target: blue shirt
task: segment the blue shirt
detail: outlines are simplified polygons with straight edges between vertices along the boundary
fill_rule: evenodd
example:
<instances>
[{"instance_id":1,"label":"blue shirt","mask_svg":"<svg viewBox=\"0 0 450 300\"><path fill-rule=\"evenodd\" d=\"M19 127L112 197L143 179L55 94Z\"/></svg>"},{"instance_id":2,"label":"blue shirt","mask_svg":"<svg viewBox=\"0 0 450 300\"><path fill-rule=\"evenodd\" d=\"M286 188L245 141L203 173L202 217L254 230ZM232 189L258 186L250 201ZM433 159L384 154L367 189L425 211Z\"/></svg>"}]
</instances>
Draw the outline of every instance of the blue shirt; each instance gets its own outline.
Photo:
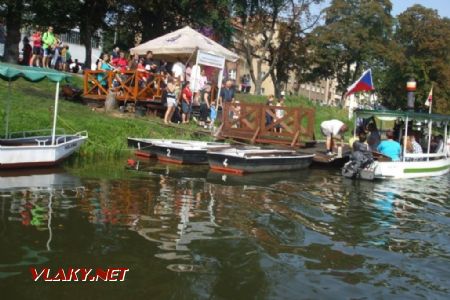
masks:
<instances>
[{"instance_id":1,"label":"blue shirt","mask_svg":"<svg viewBox=\"0 0 450 300\"><path fill-rule=\"evenodd\" d=\"M379 152L389 157L394 161L399 161L401 152L401 144L393 140L384 140L378 145L377 150Z\"/></svg>"},{"instance_id":2,"label":"blue shirt","mask_svg":"<svg viewBox=\"0 0 450 300\"><path fill-rule=\"evenodd\" d=\"M235 95L234 89L233 88L227 89L229 88L225 88L221 90L220 96L224 102L231 102Z\"/></svg>"},{"instance_id":3,"label":"blue shirt","mask_svg":"<svg viewBox=\"0 0 450 300\"><path fill-rule=\"evenodd\" d=\"M217 116L217 112L214 106L211 106L210 109L210 118L213 122L215 120Z\"/></svg>"}]
</instances>

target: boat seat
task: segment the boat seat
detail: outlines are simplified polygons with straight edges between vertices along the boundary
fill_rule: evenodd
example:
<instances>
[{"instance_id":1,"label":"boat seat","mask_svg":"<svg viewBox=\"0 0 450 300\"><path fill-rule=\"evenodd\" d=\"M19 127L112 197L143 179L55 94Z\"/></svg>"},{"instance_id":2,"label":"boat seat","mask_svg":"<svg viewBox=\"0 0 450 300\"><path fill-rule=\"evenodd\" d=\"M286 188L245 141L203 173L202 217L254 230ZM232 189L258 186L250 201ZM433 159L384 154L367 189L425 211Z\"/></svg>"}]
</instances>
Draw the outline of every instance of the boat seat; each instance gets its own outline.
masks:
<instances>
[{"instance_id":1,"label":"boat seat","mask_svg":"<svg viewBox=\"0 0 450 300\"><path fill-rule=\"evenodd\" d=\"M18 141L4 140L0 140L0 146L33 146L37 145L37 142L29 142L31 141L23 142Z\"/></svg>"},{"instance_id":2,"label":"boat seat","mask_svg":"<svg viewBox=\"0 0 450 300\"><path fill-rule=\"evenodd\" d=\"M389 162L393 160L389 157L379 152L373 151L372 152L373 158L381 162Z\"/></svg>"},{"instance_id":3,"label":"boat seat","mask_svg":"<svg viewBox=\"0 0 450 300\"><path fill-rule=\"evenodd\" d=\"M35 139L35 140L38 144L38 146L45 146L49 140L48 139L44 139L40 140L39 139Z\"/></svg>"}]
</instances>

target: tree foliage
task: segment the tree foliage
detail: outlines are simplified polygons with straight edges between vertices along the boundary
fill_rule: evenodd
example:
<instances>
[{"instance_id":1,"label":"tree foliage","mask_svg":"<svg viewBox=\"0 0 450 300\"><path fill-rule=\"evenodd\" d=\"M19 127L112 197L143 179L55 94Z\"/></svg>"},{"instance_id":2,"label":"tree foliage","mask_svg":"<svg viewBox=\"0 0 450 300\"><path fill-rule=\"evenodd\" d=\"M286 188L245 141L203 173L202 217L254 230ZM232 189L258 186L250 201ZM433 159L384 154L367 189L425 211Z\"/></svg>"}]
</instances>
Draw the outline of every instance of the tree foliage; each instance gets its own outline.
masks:
<instances>
[{"instance_id":1,"label":"tree foliage","mask_svg":"<svg viewBox=\"0 0 450 300\"><path fill-rule=\"evenodd\" d=\"M314 55L313 78L336 78L338 82L338 90L344 92L349 85L356 80L366 68L376 66L383 66L386 55L390 54L391 32L393 21L391 14L392 5L389 0L375 0L371 1L357 0L333 0L329 7L325 9L325 23L314 30L309 40L311 46L310 50Z\"/></svg>"},{"instance_id":2,"label":"tree foliage","mask_svg":"<svg viewBox=\"0 0 450 300\"><path fill-rule=\"evenodd\" d=\"M407 80L412 77L417 81L416 106L422 107L432 86L434 91L433 103L435 112L450 112L450 91L447 86L450 81L450 20L439 16L436 11L419 5L414 5L398 16L398 21L395 28L394 40L396 43L395 47L397 55L389 58L388 66L384 72L385 78L380 87L385 104L394 107L405 107L406 103L405 98L406 93L404 87Z\"/></svg>"},{"instance_id":3,"label":"tree foliage","mask_svg":"<svg viewBox=\"0 0 450 300\"><path fill-rule=\"evenodd\" d=\"M125 49L134 46L138 39L145 41L187 25L212 34L214 39L237 50L245 60L256 88L256 93L260 93L262 82L271 76L277 94L292 75L300 82L312 82L322 79L337 79L339 91L343 92L367 68L372 67L377 92L385 105L395 108L406 106L404 83L412 76L418 81L417 104L422 104L433 84L434 90L434 111L450 112L450 53L450 19L439 17L438 12L418 5L411 7L394 19L391 14L392 5L390 0L333 0L324 11L323 24L317 24L317 17L311 13L311 7L324 0L89 0L67 0L63 1L31 0L18 1L4 0L0 5L0 17L5 20L7 35L5 50L5 59L12 62L17 61L21 27L38 25L42 27L54 26L57 33L63 33L75 28L79 28L82 43L86 46L86 65L91 63L91 41L96 32L103 32L105 50L109 51L115 42Z\"/></svg>"},{"instance_id":4,"label":"tree foliage","mask_svg":"<svg viewBox=\"0 0 450 300\"><path fill-rule=\"evenodd\" d=\"M289 77L289 73L294 70L294 58L299 53L295 51L305 49L301 47L305 33L319 18L311 18L310 8L312 4L317 4L322 0L262 0L258 1L252 0L237 0L235 3L235 9L237 17L235 27L237 31L235 35L236 39L236 48L243 55L248 66L250 75L255 85L256 93L260 94L262 84L270 75L274 84L276 94L279 94L282 82L286 82ZM268 70L263 72L262 65L267 65Z\"/></svg>"}]
</instances>

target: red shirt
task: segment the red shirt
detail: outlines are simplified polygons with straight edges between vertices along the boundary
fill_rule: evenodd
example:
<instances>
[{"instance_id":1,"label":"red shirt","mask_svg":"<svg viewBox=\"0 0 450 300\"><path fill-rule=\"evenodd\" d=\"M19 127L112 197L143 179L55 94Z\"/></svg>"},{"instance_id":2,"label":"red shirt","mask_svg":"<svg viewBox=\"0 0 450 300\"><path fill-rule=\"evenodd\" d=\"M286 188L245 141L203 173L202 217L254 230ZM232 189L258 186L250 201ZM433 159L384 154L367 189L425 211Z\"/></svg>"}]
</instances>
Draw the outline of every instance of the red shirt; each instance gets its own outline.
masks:
<instances>
[{"instance_id":1,"label":"red shirt","mask_svg":"<svg viewBox=\"0 0 450 300\"><path fill-rule=\"evenodd\" d=\"M126 58L118 58L115 65L116 67L121 68L119 69L123 72L126 71L128 66L128 62Z\"/></svg>"},{"instance_id":2,"label":"red shirt","mask_svg":"<svg viewBox=\"0 0 450 300\"><path fill-rule=\"evenodd\" d=\"M41 47L42 44L41 35L37 33L35 33L32 35L33 45L35 47Z\"/></svg>"},{"instance_id":3,"label":"red shirt","mask_svg":"<svg viewBox=\"0 0 450 300\"><path fill-rule=\"evenodd\" d=\"M190 103L192 98L192 93L189 87L189 85L187 85L183 90L182 92L183 98L183 101L186 101L184 98L185 98L184 95L186 95L187 100L188 103Z\"/></svg>"}]
</instances>

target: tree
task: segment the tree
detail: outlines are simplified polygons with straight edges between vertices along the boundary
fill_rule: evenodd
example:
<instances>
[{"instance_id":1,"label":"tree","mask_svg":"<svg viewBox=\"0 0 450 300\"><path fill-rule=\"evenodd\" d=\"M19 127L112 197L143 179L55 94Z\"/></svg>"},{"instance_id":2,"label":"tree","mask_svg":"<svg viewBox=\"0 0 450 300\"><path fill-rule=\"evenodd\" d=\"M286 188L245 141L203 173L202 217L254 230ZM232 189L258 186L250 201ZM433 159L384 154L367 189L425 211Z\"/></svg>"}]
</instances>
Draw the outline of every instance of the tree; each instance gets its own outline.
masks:
<instances>
[{"instance_id":1,"label":"tree","mask_svg":"<svg viewBox=\"0 0 450 300\"><path fill-rule=\"evenodd\" d=\"M389 66L386 70L385 77L380 86L385 105L396 108L406 106L406 97L405 87L406 81L411 77L416 79L418 88L416 95L417 105L422 108L432 84L434 88L433 103L433 111L447 113L450 109L450 91L447 86L450 81L450 20L446 18L441 18L436 11L419 5L415 5L399 15L394 34L396 56L389 58Z\"/></svg>"},{"instance_id":2,"label":"tree","mask_svg":"<svg viewBox=\"0 0 450 300\"><path fill-rule=\"evenodd\" d=\"M307 51L305 45L305 41L308 33L319 21L320 15L312 15L310 11L311 6L320 2L316 0L303 0L301 1L289 1L286 5L286 11L283 15L282 19L278 22L277 37L275 41L269 44L269 54L268 61L269 65L274 64L275 67L269 72L273 83L276 96L280 95L282 83L287 83L291 72L296 71L297 75L301 72L298 68L302 69L304 66L300 64L304 61Z\"/></svg>"},{"instance_id":3,"label":"tree","mask_svg":"<svg viewBox=\"0 0 450 300\"><path fill-rule=\"evenodd\" d=\"M105 26L105 19L106 15L113 4L113 1L107 0L85 0L81 2L80 0L81 4L78 8L78 17L76 20L78 25L80 29L80 38L82 43L85 47L86 54L85 65L90 66L91 65L92 49L92 39L95 32Z\"/></svg>"},{"instance_id":4,"label":"tree","mask_svg":"<svg viewBox=\"0 0 450 300\"><path fill-rule=\"evenodd\" d=\"M16 63L18 59L19 55L19 44L21 37L20 31L22 24L22 16L24 8L24 1L7 0L2 4L0 4L0 12L6 19L6 36L4 52L4 57L5 61L12 63Z\"/></svg>"},{"instance_id":5,"label":"tree","mask_svg":"<svg viewBox=\"0 0 450 300\"><path fill-rule=\"evenodd\" d=\"M242 53L249 68L249 73L255 85L255 94L261 95L261 85L268 77L275 67L275 65L278 61L278 55L272 57L272 62L267 73L262 73L262 65L269 61L269 50L270 44L274 42L278 22L282 11L287 2L286 0L270 1L239 0L235 2L235 9L237 17L235 24L234 24L237 32L235 35L237 41L235 46L240 53ZM255 60L256 66L253 65Z\"/></svg>"},{"instance_id":6,"label":"tree","mask_svg":"<svg viewBox=\"0 0 450 300\"><path fill-rule=\"evenodd\" d=\"M330 6L325 9L325 24L316 28L310 38L311 48L314 58L313 79L337 78L338 84L338 90L343 93L349 85L357 79L366 68L373 67L383 67L386 56L390 56L390 47L393 19L391 15L392 3L388 0L375 0L371 1L355 0L333 0Z\"/></svg>"}]
</instances>

